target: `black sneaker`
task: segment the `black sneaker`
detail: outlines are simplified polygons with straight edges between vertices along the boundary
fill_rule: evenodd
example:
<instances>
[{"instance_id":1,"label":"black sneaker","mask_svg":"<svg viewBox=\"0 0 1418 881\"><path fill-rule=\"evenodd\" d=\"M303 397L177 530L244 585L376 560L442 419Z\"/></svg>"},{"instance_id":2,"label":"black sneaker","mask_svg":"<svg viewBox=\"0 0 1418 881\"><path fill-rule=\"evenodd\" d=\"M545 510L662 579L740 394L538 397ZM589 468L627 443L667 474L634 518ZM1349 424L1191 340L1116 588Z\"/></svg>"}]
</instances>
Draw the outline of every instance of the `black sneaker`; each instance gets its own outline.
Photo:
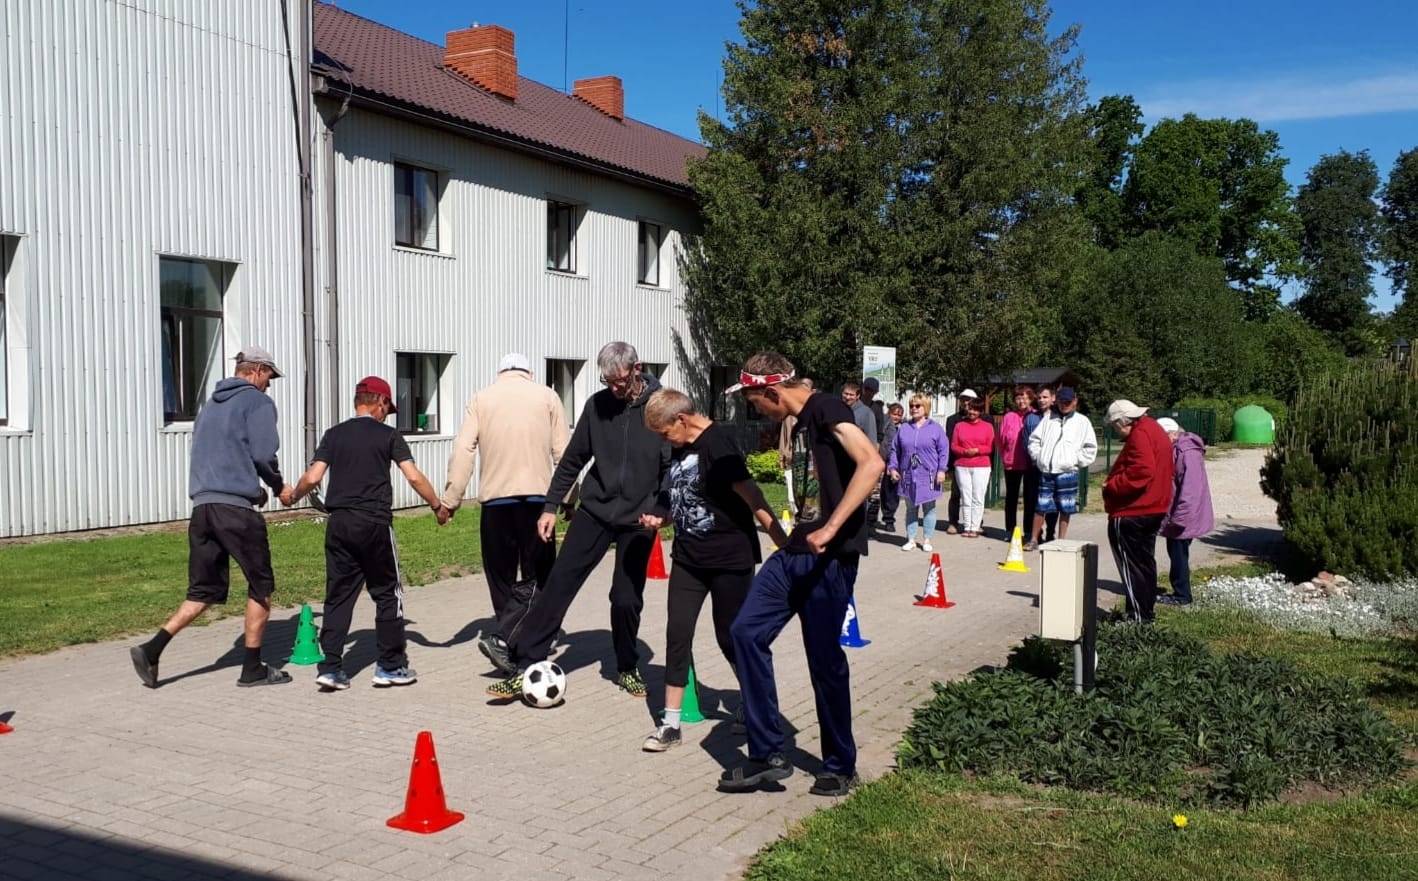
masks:
<instances>
[{"instance_id":1,"label":"black sneaker","mask_svg":"<svg viewBox=\"0 0 1418 881\"><path fill-rule=\"evenodd\" d=\"M843 775L827 772L816 775L815 782L809 790L810 794L833 797L846 796L858 784L859 780L855 775Z\"/></svg>"},{"instance_id":2,"label":"black sneaker","mask_svg":"<svg viewBox=\"0 0 1418 881\"><path fill-rule=\"evenodd\" d=\"M663 752L680 745L682 741L682 734L680 729L666 725L661 725L643 741L642 750L648 752Z\"/></svg>"},{"instance_id":3,"label":"black sneaker","mask_svg":"<svg viewBox=\"0 0 1418 881\"><path fill-rule=\"evenodd\" d=\"M506 642L501 637L495 636L480 638L477 642L478 649L493 665L500 672L507 676L514 676L517 672L516 666L511 662Z\"/></svg>"},{"instance_id":4,"label":"black sneaker","mask_svg":"<svg viewBox=\"0 0 1418 881\"><path fill-rule=\"evenodd\" d=\"M718 790L724 792L746 792L755 790L764 784L782 780L792 775L793 771L792 767L781 753L774 753L765 760L751 759L744 765L725 771L721 776L718 783Z\"/></svg>"},{"instance_id":5,"label":"black sneaker","mask_svg":"<svg viewBox=\"0 0 1418 881\"><path fill-rule=\"evenodd\" d=\"M157 661L148 661L143 645L130 648L130 657L135 670L143 684L149 688L157 688L158 666Z\"/></svg>"},{"instance_id":6,"label":"black sneaker","mask_svg":"<svg viewBox=\"0 0 1418 881\"><path fill-rule=\"evenodd\" d=\"M1169 606L1189 606L1193 602L1189 599L1180 599L1173 595L1164 595L1156 598L1156 603Z\"/></svg>"}]
</instances>

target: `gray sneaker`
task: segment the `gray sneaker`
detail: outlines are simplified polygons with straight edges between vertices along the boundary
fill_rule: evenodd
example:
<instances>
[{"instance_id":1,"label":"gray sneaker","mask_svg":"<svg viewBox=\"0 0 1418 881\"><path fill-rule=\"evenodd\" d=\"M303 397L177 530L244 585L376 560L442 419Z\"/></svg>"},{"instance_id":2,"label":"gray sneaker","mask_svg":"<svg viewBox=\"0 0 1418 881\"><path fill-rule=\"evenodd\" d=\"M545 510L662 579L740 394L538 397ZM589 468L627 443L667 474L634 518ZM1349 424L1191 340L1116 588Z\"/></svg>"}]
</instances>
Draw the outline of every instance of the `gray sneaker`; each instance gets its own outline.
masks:
<instances>
[{"instance_id":1,"label":"gray sneaker","mask_svg":"<svg viewBox=\"0 0 1418 881\"><path fill-rule=\"evenodd\" d=\"M661 725L650 735L644 741L642 749L647 752L664 752L683 743L681 730L667 725Z\"/></svg>"},{"instance_id":2,"label":"gray sneaker","mask_svg":"<svg viewBox=\"0 0 1418 881\"><path fill-rule=\"evenodd\" d=\"M375 672L372 678L373 687L384 687L409 685L417 682L417 674L412 668L405 666L389 670L376 666Z\"/></svg>"},{"instance_id":3,"label":"gray sneaker","mask_svg":"<svg viewBox=\"0 0 1418 881\"><path fill-rule=\"evenodd\" d=\"M340 690L347 690L351 684L349 677L343 670L337 670L320 674L314 682L323 690L335 691Z\"/></svg>"}]
</instances>

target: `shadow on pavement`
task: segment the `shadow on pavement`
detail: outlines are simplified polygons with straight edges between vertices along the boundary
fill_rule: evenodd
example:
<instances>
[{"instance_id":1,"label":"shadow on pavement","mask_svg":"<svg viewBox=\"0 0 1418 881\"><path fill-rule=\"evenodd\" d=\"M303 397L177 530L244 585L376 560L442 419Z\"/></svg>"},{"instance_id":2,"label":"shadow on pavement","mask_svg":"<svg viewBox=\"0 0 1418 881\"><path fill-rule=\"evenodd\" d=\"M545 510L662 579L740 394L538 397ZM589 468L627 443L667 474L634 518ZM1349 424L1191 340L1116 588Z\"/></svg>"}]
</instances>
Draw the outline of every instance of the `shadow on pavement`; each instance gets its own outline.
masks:
<instances>
[{"instance_id":1,"label":"shadow on pavement","mask_svg":"<svg viewBox=\"0 0 1418 881\"><path fill-rule=\"evenodd\" d=\"M58 830L0 817L0 875L9 878L42 878L48 881L65 881L100 877L114 881L147 881L151 879L174 879L244 881L270 881L279 877L243 869L204 859L130 843L116 838L102 838L80 834L70 830Z\"/></svg>"}]
</instances>

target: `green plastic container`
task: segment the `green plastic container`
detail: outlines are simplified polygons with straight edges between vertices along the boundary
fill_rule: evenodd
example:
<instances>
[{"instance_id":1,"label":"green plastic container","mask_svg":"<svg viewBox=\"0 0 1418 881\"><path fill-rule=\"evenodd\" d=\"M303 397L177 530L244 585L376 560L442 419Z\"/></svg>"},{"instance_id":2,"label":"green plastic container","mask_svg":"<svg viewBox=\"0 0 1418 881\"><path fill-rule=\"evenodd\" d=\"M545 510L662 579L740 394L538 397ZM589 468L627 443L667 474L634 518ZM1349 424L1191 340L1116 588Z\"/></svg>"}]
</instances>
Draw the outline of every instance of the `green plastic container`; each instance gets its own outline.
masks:
<instances>
[{"instance_id":1,"label":"green plastic container","mask_svg":"<svg viewBox=\"0 0 1418 881\"><path fill-rule=\"evenodd\" d=\"M1269 445L1273 443L1275 425L1273 416L1265 409L1257 405L1249 405L1236 410L1233 419L1233 440L1238 443Z\"/></svg>"}]
</instances>

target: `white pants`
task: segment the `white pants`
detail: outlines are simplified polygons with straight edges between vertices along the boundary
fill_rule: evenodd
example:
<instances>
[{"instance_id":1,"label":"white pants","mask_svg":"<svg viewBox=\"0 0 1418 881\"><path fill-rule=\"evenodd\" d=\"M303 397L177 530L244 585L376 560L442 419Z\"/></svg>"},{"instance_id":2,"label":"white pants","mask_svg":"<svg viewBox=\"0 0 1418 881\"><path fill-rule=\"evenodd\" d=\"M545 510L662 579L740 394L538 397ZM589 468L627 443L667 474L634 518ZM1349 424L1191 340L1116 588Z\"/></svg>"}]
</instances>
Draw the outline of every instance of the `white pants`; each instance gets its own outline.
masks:
<instances>
[{"instance_id":1,"label":"white pants","mask_svg":"<svg viewBox=\"0 0 1418 881\"><path fill-rule=\"evenodd\" d=\"M982 524L985 497L991 472L991 467L969 467L957 465L955 469L955 478L961 494L961 521L963 530L969 532L979 531Z\"/></svg>"}]
</instances>

